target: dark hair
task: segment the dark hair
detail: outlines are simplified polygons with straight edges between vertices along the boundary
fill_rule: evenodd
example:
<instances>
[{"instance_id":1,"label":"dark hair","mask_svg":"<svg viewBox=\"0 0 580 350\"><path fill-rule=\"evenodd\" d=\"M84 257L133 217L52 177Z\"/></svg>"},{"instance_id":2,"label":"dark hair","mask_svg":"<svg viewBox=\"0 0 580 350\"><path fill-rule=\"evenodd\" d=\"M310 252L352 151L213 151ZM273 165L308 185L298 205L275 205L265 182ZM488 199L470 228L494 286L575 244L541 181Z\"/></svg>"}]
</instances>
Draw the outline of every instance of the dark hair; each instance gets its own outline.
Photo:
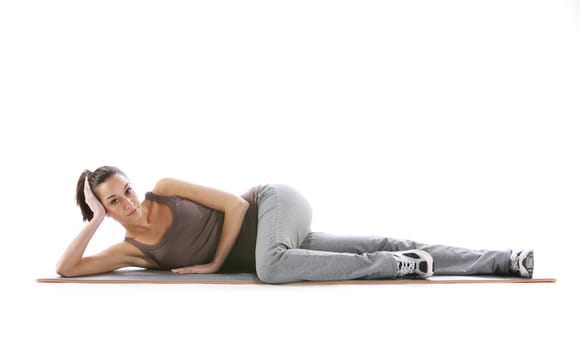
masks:
<instances>
[{"instance_id":1,"label":"dark hair","mask_svg":"<svg viewBox=\"0 0 580 350\"><path fill-rule=\"evenodd\" d=\"M92 172L88 170L83 171L78 180L76 190L76 201L81 210L84 221L90 221L93 217L94 214L87 204L85 199L84 190L84 186L85 178L88 176L89 185L94 194L95 188L113 175L118 173L126 176L119 168L112 166L101 166Z\"/></svg>"}]
</instances>

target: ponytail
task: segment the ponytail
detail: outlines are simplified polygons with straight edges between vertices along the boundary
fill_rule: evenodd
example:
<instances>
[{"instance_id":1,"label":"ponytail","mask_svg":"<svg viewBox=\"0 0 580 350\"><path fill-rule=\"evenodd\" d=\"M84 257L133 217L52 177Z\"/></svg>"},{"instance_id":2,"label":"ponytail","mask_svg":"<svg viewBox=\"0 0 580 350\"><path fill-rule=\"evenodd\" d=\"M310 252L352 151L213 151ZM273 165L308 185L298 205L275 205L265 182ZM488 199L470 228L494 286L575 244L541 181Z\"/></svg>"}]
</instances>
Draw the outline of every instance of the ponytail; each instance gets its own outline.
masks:
<instances>
[{"instance_id":1,"label":"ponytail","mask_svg":"<svg viewBox=\"0 0 580 350\"><path fill-rule=\"evenodd\" d=\"M80 208L82 215L84 221L90 221L93 217L93 213L89 206L87 205L84 192L85 180L88 176L90 185L90 178L91 172L88 170L84 170L81 174L78 180L76 188L76 203Z\"/></svg>"}]
</instances>

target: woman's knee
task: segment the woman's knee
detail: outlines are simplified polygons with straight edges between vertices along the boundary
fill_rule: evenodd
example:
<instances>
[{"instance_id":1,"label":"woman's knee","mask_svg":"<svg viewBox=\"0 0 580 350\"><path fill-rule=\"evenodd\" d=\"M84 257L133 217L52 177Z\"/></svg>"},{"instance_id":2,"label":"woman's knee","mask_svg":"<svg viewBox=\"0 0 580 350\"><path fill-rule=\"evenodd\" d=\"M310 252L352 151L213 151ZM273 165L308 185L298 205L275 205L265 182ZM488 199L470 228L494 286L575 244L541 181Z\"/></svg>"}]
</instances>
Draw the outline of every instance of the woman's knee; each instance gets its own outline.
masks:
<instances>
[{"instance_id":1,"label":"woman's knee","mask_svg":"<svg viewBox=\"0 0 580 350\"><path fill-rule=\"evenodd\" d=\"M279 264L268 263L266 264L256 264L256 270L258 278L263 282L271 284L284 283L286 281L278 266Z\"/></svg>"}]
</instances>

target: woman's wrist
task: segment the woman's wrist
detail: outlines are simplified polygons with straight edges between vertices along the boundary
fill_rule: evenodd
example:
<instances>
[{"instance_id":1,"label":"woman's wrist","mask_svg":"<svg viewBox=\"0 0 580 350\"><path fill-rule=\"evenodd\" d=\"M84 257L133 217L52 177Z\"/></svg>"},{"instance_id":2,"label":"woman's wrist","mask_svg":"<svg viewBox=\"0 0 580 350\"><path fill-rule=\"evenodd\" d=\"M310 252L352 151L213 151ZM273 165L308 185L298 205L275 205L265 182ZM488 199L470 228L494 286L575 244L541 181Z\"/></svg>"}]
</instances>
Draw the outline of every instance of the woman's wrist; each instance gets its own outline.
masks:
<instances>
[{"instance_id":1,"label":"woman's wrist","mask_svg":"<svg viewBox=\"0 0 580 350\"><path fill-rule=\"evenodd\" d=\"M222 259L218 257L215 257L214 260L209 263L216 271L220 269L225 261L225 259Z\"/></svg>"},{"instance_id":2,"label":"woman's wrist","mask_svg":"<svg viewBox=\"0 0 580 350\"><path fill-rule=\"evenodd\" d=\"M89 222L90 223L94 225L100 225L103 221L105 219L106 215L105 213L94 213L93 216Z\"/></svg>"}]
</instances>

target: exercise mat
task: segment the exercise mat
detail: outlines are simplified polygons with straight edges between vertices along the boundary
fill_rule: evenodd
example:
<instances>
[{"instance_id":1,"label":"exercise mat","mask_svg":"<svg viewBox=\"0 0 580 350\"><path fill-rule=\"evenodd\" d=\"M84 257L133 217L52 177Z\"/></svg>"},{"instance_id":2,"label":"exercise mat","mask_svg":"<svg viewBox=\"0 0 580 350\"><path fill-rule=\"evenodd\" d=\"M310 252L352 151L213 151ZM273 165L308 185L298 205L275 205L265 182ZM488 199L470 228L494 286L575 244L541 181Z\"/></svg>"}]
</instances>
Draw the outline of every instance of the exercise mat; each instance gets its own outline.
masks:
<instances>
[{"instance_id":1,"label":"exercise mat","mask_svg":"<svg viewBox=\"0 0 580 350\"><path fill-rule=\"evenodd\" d=\"M253 273L230 273L208 274L177 274L170 271L142 269L122 269L112 272L93 275L74 277L62 277L55 274L36 279L40 283L73 283L142 284L265 284ZM367 279L332 281L306 281L287 283L293 285L300 284L304 285L337 284L453 284L480 283L554 283L557 279L549 278L537 278L529 279L510 276L487 276L480 275L476 276L433 276L427 279L397 279L365 280Z\"/></svg>"}]
</instances>

